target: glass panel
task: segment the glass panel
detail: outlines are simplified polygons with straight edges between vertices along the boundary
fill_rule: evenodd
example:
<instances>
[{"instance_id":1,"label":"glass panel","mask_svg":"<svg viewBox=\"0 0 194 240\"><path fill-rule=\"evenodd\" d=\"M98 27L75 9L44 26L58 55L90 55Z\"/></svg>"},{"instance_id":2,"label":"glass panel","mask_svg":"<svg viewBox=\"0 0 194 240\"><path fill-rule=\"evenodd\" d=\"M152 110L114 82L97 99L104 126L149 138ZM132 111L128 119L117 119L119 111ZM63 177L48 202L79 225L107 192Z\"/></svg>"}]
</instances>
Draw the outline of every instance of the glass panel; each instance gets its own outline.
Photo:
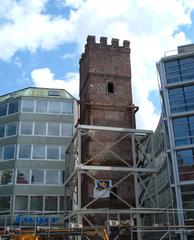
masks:
<instances>
[{"instance_id":1,"label":"glass panel","mask_svg":"<svg viewBox=\"0 0 194 240\"><path fill-rule=\"evenodd\" d=\"M37 100L36 103L36 112L43 113L47 113L47 101L39 100Z\"/></svg>"},{"instance_id":2,"label":"glass panel","mask_svg":"<svg viewBox=\"0 0 194 240\"><path fill-rule=\"evenodd\" d=\"M47 159L59 159L59 146L48 145L47 148Z\"/></svg>"},{"instance_id":3,"label":"glass panel","mask_svg":"<svg viewBox=\"0 0 194 240\"><path fill-rule=\"evenodd\" d=\"M60 123L48 123L48 135L57 136L59 136L60 132Z\"/></svg>"},{"instance_id":4,"label":"glass panel","mask_svg":"<svg viewBox=\"0 0 194 240\"><path fill-rule=\"evenodd\" d=\"M31 196L30 201L30 210L33 211L43 211L43 197L41 196Z\"/></svg>"},{"instance_id":5,"label":"glass panel","mask_svg":"<svg viewBox=\"0 0 194 240\"><path fill-rule=\"evenodd\" d=\"M61 158L59 159L64 160L65 160L65 156L66 146L61 146Z\"/></svg>"},{"instance_id":6,"label":"glass panel","mask_svg":"<svg viewBox=\"0 0 194 240\"><path fill-rule=\"evenodd\" d=\"M9 196L1 196L0 199L0 211L10 211L11 197Z\"/></svg>"},{"instance_id":7,"label":"glass panel","mask_svg":"<svg viewBox=\"0 0 194 240\"><path fill-rule=\"evenodd\" d=\"M61 136L66 136L67 137L72 136L73 130L73 124L71 123L62 123L61 126Z\"/></svg>"},{"instance_id":8,"label":"glass panel","mask_svg":"<svg viewBox=\"0 0 194 240\"><path fill-rule=\"evenodd\" d=\"M34 112L34 100L22 100L22 111L25 112Z\"/></svg>"},{"instance_id":9,"label":"glass panel","mask_svg":"<svg viewBox=\"0 0 194 240\"><path fill-rule=\"evenodd\" d=\"M10 123L6 125L6 136L11 136L16 135L17 128L17 124L15 121L14 123Z\"/></svg>"},{"instance_id":10,"label":"glass panel","mask_svg":"<svg viewBox=\"0 0 194 240\"><path fill-rule=\"evenodd\" d=\"M15 199L15 211L28 211L28 196L16 196Z\"/></svg>"},{"instance_id":11,"label":"glass panel","mask_svg":"<svg viewBox=\"0 0 194 240\"><path fill-rule=\"evenodd\" d=\"M45 199L45 211L57 211L58 200L57 196L46 196Z\"/></svg>"},{"instance_id":12,"label":"glass panel","mask_svg":"<svg viewBox=\"0 0 194 240\"><path fill-rule=\"evenodd\" d=\"M18 112L19 106L19 102L17 101L15 102L9 103L8 112L8 114L13 114Z\"/></svg>"},{"instance_id":13,"label":"glass panel","mask_svg":"<svg viewBox=\"0 0 194 240\"><path fill-rule=\"evenodd\" d=\"M0 160L4 159L3 158L3 147L0 147Z\"/></svg>"},{"instance_id":14,"label":"glass panel","mask_svg":"<svg viewBox=\"0 0 194 240\"><path fill-rule=\"evenodd\" d=\"M28 169L18 169L17 172L17 176L16 183L19 184L29 184L30 174L30 170Z\"/></svg>"},{"instance_id":15,"label":"glass panel","mask_svg":"<svg viewBox=\"0 0 194 240\"><path fill-rule=\"evenodd\" d=\"M2 171L1 180L1 185L9 185L13 184L13 171L11 170L4 170Z\"/></svg>"},{"instance_id":16,"label":"glass panel","mask_svg":"<svg viewBox=\"0 0 194 240\"><path fill-rule=\"evenodd\" d=\"M20 133L26 135L32 135L33 126L33 122L23 122L25 121L21 122Z\"/></svg>"},{"instance_id":17,"label":"glass panel","mask_svg":"<svg viewBox=\"0 0 194 240\"><path fill-rule=\"evenodd\" d=\"M49 104L49 113L57 113L55 114L60 113L60 102L58 102L50 101Z\"/></svg>"},{"instance_id":18,"label":"glass panel","mask_svg":"<svg viewBox=\"0 0 194 240\"><path fill-rule=\"evenodd\" d=\"M60 196L60 209L58 210L63 211L65 210L64 205L64 197L62 196Z\"/></svg>"},{"instance_id":19,"label":"glass panel","mask_svg":"<svg viewBox=\"0 0 194 240\"><path fill-rule=\"evenodd\" d=\"M187 150L181 150L177 151L177 155L178 165L190 165L194 163L193 152L193 151L189 149Z\"/></svg>"},{"instance_id":20,"label":"glass panel","mask_svg":"<svg viewBox=\"0 0 194 240\"><path fill-rule=\"evenodd\" d=\"M71 102L62 102L62 114L72 114L73 112L73 103Z\"/></svg>"},{"instance_id":21,"label":"glass panel","mask_svg":"<svg viewBox=\"0 0 194 240\"><path fill-rule=\"evenodd\" d=\"M3 158L5 160L14 159L15 155L15 145L11 145L4 147L4 151Z\"/></svg>"},{"instance_id":22,"label":"glass panel","mask_svg":"<svg viewBox=\"0 0 194 240\"><path fill-rule=\"evenodd\" d=\"M60 171L60 184L64 184L64 175L65 171Z\"/></svg>"},{"instance_id":23,"label":"glass panel","mask_svg":"<svg viewBox=\"0 0 194 240\"><path fill-rule=\"evenodd\" d=\"M21 144L19 147L19 156L17 157L22 158L31 158L31 145L29 144Z\"/></svg>"},{"instance_id":24,"label":"glass panel","mask_svg":"<svg viewBox=\"0 0 194 240\"><path fill-rule=\"evenodd\" d=\"M45 159L45 145L33 145L33 159Z\"/></svg>"},{"instance_id":25,"label":"glass panel","mask_svg":"<svg viewBox=\"0 0 194 240\"><path fill-rule=\"evenodd\" d=\"M44 184L44 171L42 170L32 170L31 183L34 184Z\"/></svg>"},{"instance_id":26,"label":"glass panel","mask_svg":"<svg viewBox=\"0 0 194 240\"><path fill-rule=\"evenodd\" d=\"M0 105L0 117L5 116L7 113L7 104L4 104Z\"/></svg>"},{"instance_id":27,"label":"glass panel","mask_svg":"<svg viewBox=\"0 0 194 240\"><path fill-rule=\"evenodd\" d=\"M44 122L35 122L34 133L36 135L46 135L46 123Z\"/></svg>"},{"instance_id":28,"label":"glass panel","mask_svg":"<svg viewBox=\"0 0 194 240\"><path fill-rule=\"evenodd\" d=\"M47 170L46 173L46 184L58 184L58 170Z\"/></svg>"},{"instance_id":29,"label":"glass panel","mask_svg":"<svg viewBox=\"0 0 194 240\"><path fill-rule=\"evenodd\" d=\"M2 124L0 126L0 138L3 138L4 136L5 130L5 126L6 125Z\"/></svg>"}]
</instances>

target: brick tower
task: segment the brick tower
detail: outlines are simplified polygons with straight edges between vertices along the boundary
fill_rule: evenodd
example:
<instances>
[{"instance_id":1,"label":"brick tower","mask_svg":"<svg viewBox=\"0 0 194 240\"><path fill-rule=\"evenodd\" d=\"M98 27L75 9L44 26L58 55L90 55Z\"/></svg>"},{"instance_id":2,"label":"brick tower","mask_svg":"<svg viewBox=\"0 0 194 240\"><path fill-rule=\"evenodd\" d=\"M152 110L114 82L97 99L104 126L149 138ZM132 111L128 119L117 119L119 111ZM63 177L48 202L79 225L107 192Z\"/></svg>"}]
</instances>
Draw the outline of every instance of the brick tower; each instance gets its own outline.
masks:
<instances>
[{"instance_id":1,"label":"brick tower","mask_svg":"<svg viewBox=\"0 0 194 240\"><path fill-rule=\"evenodd\" d=\"M103 37L100 38L100 43L96 43L94 36L88 36L85 51L82 55L80 61L80 124L85 125L100 126L116 128L135 128L135 113L137 109L133 104L132 98L131 81L130 48L130 42L125 40L123 46L119 46L119 39L112 39L111 45L107 45L107 38ZM98 208L120 209L129 208L129 206L134 206L134 187L132 175L124 179L124 172L104 172L95 170L82 177L82 207L89 206L93 209ZM121 140L117 140L122 137L122 133L113 131L108 132L102 130L94 132L92 136L86 138L82 141L81 152L81 159L82 163L90 166L129 167L132 165L131 142L130 138L125 137ZM109 196L97 199L97 201L92 200L95 198L93 190L98 180L109 180L113 186L120 181L121 183L112 188ZM102 151L102 147L108 148L111 146L110 151L106 153ZM125 202L129 202L129 205L125 206ZM88 204L91 200L92 204ZM118 141L118 144L113 144Z\"/></svg>"},{"instance_id":2,"label":"brick tower","mask_svg":"<svg viewBox=\"0 0 194 240\"><path fill-rule=\"evenodd\" d=\"M80 60L80 110L81 116L80 120L81 124L96 125L118 127L135 128L135 109L132 102L131 79L130 50L129 46L131 42L124 40L123 46L119 46L119 39L112 39L111 45L107 45L107 38L103 37L100 38L100 43L96 44L94 36L88 36L85 51Z\"/></svg>"}]
</instances>

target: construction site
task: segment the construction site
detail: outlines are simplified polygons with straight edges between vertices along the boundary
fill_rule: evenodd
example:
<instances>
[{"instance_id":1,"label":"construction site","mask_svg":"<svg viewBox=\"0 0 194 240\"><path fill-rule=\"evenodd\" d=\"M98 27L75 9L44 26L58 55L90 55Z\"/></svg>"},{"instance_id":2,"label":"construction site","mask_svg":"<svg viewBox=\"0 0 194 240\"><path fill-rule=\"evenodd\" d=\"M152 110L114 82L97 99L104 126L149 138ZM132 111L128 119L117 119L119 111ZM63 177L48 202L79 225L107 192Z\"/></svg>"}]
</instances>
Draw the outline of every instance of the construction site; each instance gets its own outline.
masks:
<instances>
[{"instance_id":1,"label":"construction site","mask_svg":"<svg viewBox=\"0 0 194 240\"><path fill-rule=\"evenodd\" d=\"M181 216L191 215L194 210L179 208L174 199L174 192L171 186L172 177L171 173L164 126L161 119L155 132L148 130L136 129L135 114L139 110L133 101L131 81L130 42L125 39L120 47L118 39L112 39L110 46L107 42L107 38L101 37L98 44L94 36L88 36L85 51L80 58L80 82L79 119L73 136L66 150L64 185L65 191L65 211L62 225L55 224L50 220L41 223L35 215L30 224L23 224L22 218L15 224L11 217L1 218L1 239L26 240L36 239L107 240L184 240L194 239L194 222L192 218L186 217L183 223Z\"/></svg>"}]
</instances>

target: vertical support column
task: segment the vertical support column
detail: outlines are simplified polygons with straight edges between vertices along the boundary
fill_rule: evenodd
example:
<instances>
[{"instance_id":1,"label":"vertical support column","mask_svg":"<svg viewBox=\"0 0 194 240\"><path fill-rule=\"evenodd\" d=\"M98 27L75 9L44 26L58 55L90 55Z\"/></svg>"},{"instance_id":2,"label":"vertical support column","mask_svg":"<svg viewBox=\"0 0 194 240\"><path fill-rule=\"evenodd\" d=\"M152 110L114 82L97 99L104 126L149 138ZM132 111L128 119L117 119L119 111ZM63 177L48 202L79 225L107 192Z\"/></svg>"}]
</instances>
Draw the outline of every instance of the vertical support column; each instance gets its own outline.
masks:
<instances>
[{"instance_id":1,"label":"vertical support column","mask_svg":"<svg viewBox=\"0 0 194 240\"><path fill-rule=\"evenodd\" d=\"M77 177L77 182L78 180L77 187L78 185L77 194L78 194L77 198L78 202L77 200L77 206L78 210L81 210L81 173L82 175L81 168L81 133L82 129L78 127L78 161L77 170L78 168ZM81 216L79 212L78 214L78 224L82 224L82 214Z\"/></svg>"},{"instance_id":2,"label":"vertical support column","mask_svg":"<svg viewBox=\"0 0 194 240\"><path fill-rule=\"evenodd\" d=\"M134 176L134 180L135 196L136 208L139 208L139 199L140 193L138 181L138 173L136 170L133 174ZM135 137L134 132L131 136L132 144L132 151L133 163L133 167L136 168L137 168L137 157L136 150ZM137 213L136 218L137 216L137 237L138 240L142 240L142 235L140 231L139 231L140 229L138 227L142 225L141 224L140 214Z\"/></svg>"}]
</instances>

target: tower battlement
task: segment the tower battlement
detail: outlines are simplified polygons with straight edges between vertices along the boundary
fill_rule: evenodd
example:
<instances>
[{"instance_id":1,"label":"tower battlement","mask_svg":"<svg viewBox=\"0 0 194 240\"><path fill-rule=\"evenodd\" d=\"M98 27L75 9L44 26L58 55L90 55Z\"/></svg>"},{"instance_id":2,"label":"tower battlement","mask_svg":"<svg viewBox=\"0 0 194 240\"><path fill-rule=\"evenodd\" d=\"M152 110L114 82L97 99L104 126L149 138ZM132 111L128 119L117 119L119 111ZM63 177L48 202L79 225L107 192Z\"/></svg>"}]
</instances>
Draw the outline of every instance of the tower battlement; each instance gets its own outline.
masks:
<instances>
[{"instance_id":1,"label":"tower battlement","mask_svg":"<svg viewBox=\"0 0 194 240\"><path fill-rule=\"evenodd\" d=\"M98 44L96 41L96 36L89 35L87 38L87 42L86 46L91 46L91 45L95 46L93 45L98 46L107 46L112 47L129 48L130 46L130 41L126 40L123 41L123 45L121 46L119 46L119 39L113 38L112 38L110 46L107 42L107 37L100 37L100 41Z\"/></svg>"},{"instance_id":2,"label":"tower battlement","mask_svg":"<svg viewBox=\"0 0 194 240\"><path fill-rule=\"evenodd\" d=\"M107 37L100 37L100 39L98 43L96 40L96 36L89 35L87 38L86 44L85 47L85 52L87 52L88 48L94 47L100 49L108 48L109 50L111 49L116 50L114 49L119 49L120 52L123 49L125 52L126 50L129 51L130 49L130 41L126 40L124 40L122 46L119 45L119 39L113 38L111 40L111 44L108 44L107 39L108 41ZM84 55L83 53L82 58Z\"/></svg>"}]
</instances>

